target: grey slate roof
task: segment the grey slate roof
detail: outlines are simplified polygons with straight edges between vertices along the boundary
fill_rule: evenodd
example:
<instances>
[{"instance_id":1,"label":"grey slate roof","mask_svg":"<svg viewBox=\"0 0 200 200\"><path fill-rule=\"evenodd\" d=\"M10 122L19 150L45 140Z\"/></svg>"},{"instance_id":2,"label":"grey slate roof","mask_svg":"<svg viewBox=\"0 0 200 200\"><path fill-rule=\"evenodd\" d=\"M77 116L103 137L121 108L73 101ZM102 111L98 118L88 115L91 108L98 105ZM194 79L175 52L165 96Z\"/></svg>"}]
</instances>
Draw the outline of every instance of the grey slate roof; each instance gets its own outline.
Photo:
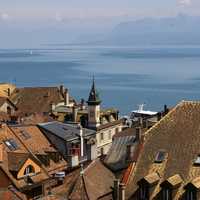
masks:
<instances>
[{"instance_id":1,"label":"grey slate roof","mask_svg":"<svg viewBox=\"0 0 200 200\"><path fill-rule=\"evenodd\" d=\"M52 122L44 123L37 125L44 130L45 130L67 141L71 141L74 140L79 139L80 130L79 129L78 124L71 124L63 123L55 121ZM91 136L95 134L96 132L92 130L84 128L83 129L83 137Z\"/></svg>"},{"instance_id":2,"label":"grey slate roof","mask_svg":"<svg viewBox=\"0 0 200 200\"><path fill-rule=\"evenodd\" d=\"M116 171L121 170L127 167L129 163L126 160L127 149L127 145L131 145L132 147L132 152L134 152L136 148L138 143L136 140L135 135L124 135L126 136L114 137L114 139L112 145L104 161L104 162L112 171Z\"/></svg>"}]
</instances>

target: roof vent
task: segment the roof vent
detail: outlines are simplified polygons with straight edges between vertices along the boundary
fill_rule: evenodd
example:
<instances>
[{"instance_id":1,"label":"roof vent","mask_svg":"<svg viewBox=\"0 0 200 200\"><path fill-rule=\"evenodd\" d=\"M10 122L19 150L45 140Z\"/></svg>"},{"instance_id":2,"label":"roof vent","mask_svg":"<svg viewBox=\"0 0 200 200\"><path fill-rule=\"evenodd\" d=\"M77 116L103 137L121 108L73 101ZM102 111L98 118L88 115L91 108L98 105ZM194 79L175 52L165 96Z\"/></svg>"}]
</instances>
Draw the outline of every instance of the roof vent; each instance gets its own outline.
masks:
<instances>
[{"instance_id":1,"label":"roof vent","mask_svg":"<svg viewBox=\"0 0 200 200\"><path fill-rule=\"evenodd\" d=\"M165 160L166 156L167 153L165 151L161 150L157 153L157 154L155 158L155 161L153 162L157 163L161 163Z\"/></svg>"}]
</instances>

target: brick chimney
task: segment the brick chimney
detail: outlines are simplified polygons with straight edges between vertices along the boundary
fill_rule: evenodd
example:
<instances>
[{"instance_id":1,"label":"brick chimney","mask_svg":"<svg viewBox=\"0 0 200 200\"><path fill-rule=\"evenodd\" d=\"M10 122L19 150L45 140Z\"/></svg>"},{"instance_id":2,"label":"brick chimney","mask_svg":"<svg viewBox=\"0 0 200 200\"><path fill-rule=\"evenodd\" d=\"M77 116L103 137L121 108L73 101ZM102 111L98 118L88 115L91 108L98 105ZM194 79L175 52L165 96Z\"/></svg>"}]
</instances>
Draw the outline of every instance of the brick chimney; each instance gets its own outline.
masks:
<instances>
[{"instance_id":1,"label":"brick chimney","mask_svg":"<svg viewBox=\"0 0 200 200\"><path fill-rule=\"evenodd\" d=\"M65 89L64 94L64 103L67 107L69 104L69 93L68 89Z\"/></svg>"}]
</instances>

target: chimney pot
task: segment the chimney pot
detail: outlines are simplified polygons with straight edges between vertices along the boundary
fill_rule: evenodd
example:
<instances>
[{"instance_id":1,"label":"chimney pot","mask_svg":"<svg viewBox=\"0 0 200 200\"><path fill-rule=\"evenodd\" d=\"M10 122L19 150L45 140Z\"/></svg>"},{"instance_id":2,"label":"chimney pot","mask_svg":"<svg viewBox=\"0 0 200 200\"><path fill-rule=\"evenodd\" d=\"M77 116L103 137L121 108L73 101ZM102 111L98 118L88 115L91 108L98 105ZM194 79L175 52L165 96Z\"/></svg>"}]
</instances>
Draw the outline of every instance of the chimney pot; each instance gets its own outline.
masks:
<instances>
[{"instance_id":1,"label":"chimney pot","mask_svg":"<svg viewBox=\"0 0 200 200\"><path fill-rule=\"evenodd\" d=\"M142 132L141 127L136 127L136 140L139 141L141 140Z\"/></svg>"}]
</instances>

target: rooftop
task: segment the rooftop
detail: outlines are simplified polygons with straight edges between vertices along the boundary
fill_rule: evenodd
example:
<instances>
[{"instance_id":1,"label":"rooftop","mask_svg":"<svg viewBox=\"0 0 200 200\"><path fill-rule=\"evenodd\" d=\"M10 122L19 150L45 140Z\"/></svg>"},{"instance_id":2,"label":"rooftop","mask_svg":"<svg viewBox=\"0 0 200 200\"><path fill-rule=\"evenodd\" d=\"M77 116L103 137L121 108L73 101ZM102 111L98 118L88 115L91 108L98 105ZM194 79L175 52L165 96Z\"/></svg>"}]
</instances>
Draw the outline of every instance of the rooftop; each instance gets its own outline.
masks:
<instances>
[{"instance_id":1,"label":"rooftop","mask_svg":"<svg viewBox=\"0 0 200 200\"><path fill-rule=\"evenodd\" d=\"M189 182L200 176L200 167L194 165L194 161L200 153L199 149L200 143L200 122L200 102L183 101L174 108L154 126L148 130L145 134L145 138L142 150L135 167L130 177L128 184L126 188L126 193L127 197L133 196L138 187L136 183L146 176L155 172L159 174L160 178L158 185L164 182L165 181L180 182L180 176L182 180L179 190L175 199L178 199L183 193L183 187ZM163 150L166 152L166 156L162 159L160 163L155 162L156 155ZM159 186L154 190L154 196L158 193L160 189Z\"/></svg>"}]
</instances>

